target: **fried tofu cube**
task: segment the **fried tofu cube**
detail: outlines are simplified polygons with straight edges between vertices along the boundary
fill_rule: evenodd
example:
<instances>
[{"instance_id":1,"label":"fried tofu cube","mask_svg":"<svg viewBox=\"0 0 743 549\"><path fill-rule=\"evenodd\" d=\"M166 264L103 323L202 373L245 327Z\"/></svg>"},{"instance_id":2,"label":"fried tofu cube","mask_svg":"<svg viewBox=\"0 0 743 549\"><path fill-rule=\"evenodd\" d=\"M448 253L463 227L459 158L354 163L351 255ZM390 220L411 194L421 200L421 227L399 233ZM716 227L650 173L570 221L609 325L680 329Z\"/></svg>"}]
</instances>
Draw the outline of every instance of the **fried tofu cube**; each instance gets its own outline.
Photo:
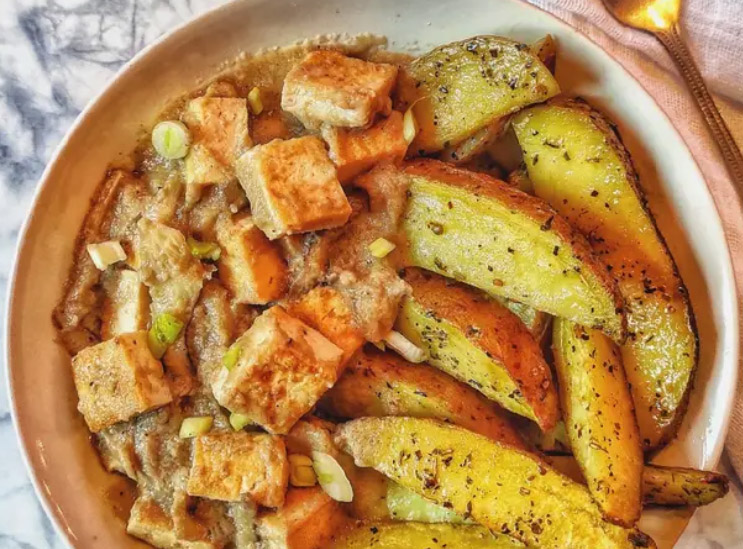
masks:
<instances>
[{"instance_id":1,"label":"fried tofu cube","mask_svg":"<svg viewBox=\"0 0 743 549\"><path fill-rule=\"evenodd\" d=\"M127 420L136 415L166 404L173 399L163 372L162 364L153 357L148 347L146 330L133 333L120 335L112 339L82 350L72 360L73 376L79 399L78 408L92 432L97 432L118 422Z\"/></svg>"},{"instance_id":2,"label":"fried tofu cube","mask_svg":"<svg viewBox=\"0 0 743 549\"><path fill-rule=\"evenodd\" d=\"M244 414L270 432L284 435L304 415L335 382L339 365L343 358L343 351L317 331L290 315L282 307L274 306L257 318L253 324L233 345L239 353L236 363L230 369L222 368L213 387L215 397L221 405L234 412Z\"/></svg>"},{"instance_id":3,"label":"fried tofu cube","mask_svg":"<svg viewBox=\"0 0 743 549\"><path fill-rule=\"evenodd\" d=\"M285 505L277 511L264 513L257 518L256 529L265 549L322 549L330 546L333 535L342 529L348 519L338 503L332 499L319 487L310 488L293 488L287 493Z\"/></svg>"},{"instance_id":4,"label":"fried tofu cube","mask_svg":"<svg viewBox=\"0 0 743 549\"><path fill-rule=\"evenodd\" d=\"M209 96L192 99L187 105L184 120L192 134L193 145L186 159L186 184L207 184L228 181L233 177L233 164L243 149L250 145L249 128L249 119L246 99L242 98Z\"/></svg>"},{"instance_id":5,"label":"fried tofu cube","mask_svg":"<svg viewBox=\"0 0 743 549\"><path fill-rule=\"evenodd\" d=\"M149 295L146 287L141 282L137 272L129 270L114 270L104 273L103 285L106 296L103 303L102 313L101 338L106 340L118 335L135 332L146 329L150 320L149 309Z\"/></svg>"},{"instance_id":6,"label":"fried tofu cube","mask_svg":"<svg viewBox=\"0 0 743 549\"><path fill-rule=\"evenodd\" d=\"M225 184L229 182L234 178L233 171L219 162L203 144L194 144L190 149L188 154L185 159L185 181L189 188L201 188L200 185L221 184Z\"/></svg>"},{"instance_id":7,"label":"fried tofu cube","mask_svg":"<svg viewBox=\"0 0 743 549\"><path fill-rule=\"evenodd\" d=\"M331 287L318 286L287 305L287 311L293 316L318 331L334 344L343 350L343 357L339 366L338 377L351 356L364 344L365 338L355 323L350 305L343 294Z\"/></svg>"},{"instance_id":8,"label":"fried tofu cube","mask_svg":"<svg viewBox=\"0 0 743 549\"><path fill-rule=\"evenodd\" d=\"M403 133L403 115L397 111L393 111L390 116L379 121L367 129L348 129L331 126L323 126L322 135L329 147L329 156L336 165L338 177L341 183L347 183L360 174L369 170L377 164L401 162L405 156L408 145Z\"/></svg>"},{"instance_id":9,"label":"fried tofu cube","mask_svg":"<svg viewBox=\"0 0 743 549\"><path fill-rule=\"evenodd\" d=\"M337 227L346 224L351 213L351 207L336 176L336 169L329 157L322 140L314 135L284 141L275 140L267 144L254 147L243 154L237 161L236 168L239 180L249 200L254 221L271 240L287 235Z\"/></svg>"},{"instance_id":10,"label":"fried tofu cube","mask_svg":"<svg viewBox=\"0 0 743 549\"><path fill-rule=\"evenodd\" d=\"M228 433L201 435L194 440L192 461L187 484L187 491L189 495L225 501L238 502L248 498L257 504L268 507L279 507L283 505L288 482L289 466L284 443L280 437L263 434L254 434L241 431Z\"/></svg>"},{"instance_id":11,"label":"fried tofu cube","mask_svg":"<svg viewBox=\"0 0 743 549\"><path fill-rule=\"evenodd\" d=\"M167 513L154 501L141 495L135 502L131 509L127 527L127 533L143 540L157 548L170 549L218 549L224 546L224 542L215 543L206 539L191 540L179 539L175 531L172 517Z\"/></svg>"},{"instance_id":12,"label":"fried tofu cube","mask_svg":"<svg viewBox=\"0 0 743 549\"><path fill-rule=\"evenodd\" d=\"M288 73L284 81L281 104L282 108L297 117L308 128L317 130L323 122L333 126L350 127L365 127L370 125L376 113L387 114L391 111L390 93L395 83L398 70L396 66L369 62L346 56L336 51L319 50L310 53Z\"/></svg>"},{"instance_id":13,"label":"fried tofu cube","mask_svg":"<svg viewBox=\"0 0 743 549\"><path fill-rule=\"evenodd\" d=\"M262 231L256 226L251 217L244 217L235 221L225 214L218 219L216 226L217 239L221 249L218 265L220 280L233 295L237 303L254 304L265 304L280 298L286 289L287 279L287 266L276 243L270 241Z\"/></svg>"}]
</instances>

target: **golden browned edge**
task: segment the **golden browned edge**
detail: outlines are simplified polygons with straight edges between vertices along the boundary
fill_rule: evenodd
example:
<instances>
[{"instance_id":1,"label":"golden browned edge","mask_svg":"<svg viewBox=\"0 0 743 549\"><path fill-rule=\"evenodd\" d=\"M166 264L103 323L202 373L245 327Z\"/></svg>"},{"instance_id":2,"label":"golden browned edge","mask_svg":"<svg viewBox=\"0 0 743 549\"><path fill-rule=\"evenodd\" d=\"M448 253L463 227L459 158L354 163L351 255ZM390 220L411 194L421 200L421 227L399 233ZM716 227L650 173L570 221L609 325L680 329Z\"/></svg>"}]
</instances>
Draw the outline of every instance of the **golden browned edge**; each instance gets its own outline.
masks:
<instances>
[{"instance_id":1,"label":"golden browned edge","mask_svg":"<svg viewBox=\"0 0 743 549\"><path fill-rule=\"evenodd\" d=\"M539 345L519 318L498 302L487 297L477 290L429 272L414 268L405 269L404 278L412 288L414 300L426 309L456 326L473 345L481 349L490 357L502 363L532 409L542 430L550 430L560 418L558 397L551 370L543 358ZM475 335L471 329L474 325L480 330Z\"/></svg>"},{"instance_id":2,"label":"golden browned edge","mask_svg":"<svg viewBox=\"0 0 743 549\"><path fill-rule=\"evenodd\" d=\"M639 519L642 511L642 499L641 478L638 493L638 499L635 513L632 521L624 521L607 513L599 502L591 492L591 496L600 510L604 519L614 524L627 528L633 527ZM560 403L565 409L565 414L564 421L567 423L572 411L570 404L572 401L571 394L571 390L568 384L560 384L559 389L561 398ZM635 412L634 401L630 393L629 397L632 411L632 416L631 420L634 422L637 435L639 440L640 435ZM553 359L556 366L558 362L562 363L563 359L560 353L555 349L554 337L553 335L552 350ZM583 466L576 458L575 460L582 474L583 472ZM567 437L572 446L572 441L570 441L570 431L566 430ZM588 484L583 473L584 480L582 484ZM582 326L574 325L578 329L583 330ZM640 473L643 465L640 461ZM640 452L640 460L642 460L642 453ZM638 439L638 445L642 444ZM621 356L618 357L621 362Z\"/></svg>"},{"instance_id":3,"label":"golden browned edge","mask_svg":"<svg viewBox=\"0 0 743 549\"><path fill-rule=\"evenodd\" d=\"M395 379L410 383L423 392L443 397L453 415L467 418L467 425L461 426L489 438L522 449L526 447L520 435L510 421L507 413L498 405L490 401L467 385L429 365L411 363L396 354L389 352L383 353L368 346L358 353L348 368L344 377L358 376L357 384L367 383L371 386L375 378L380 383L387 382L387 373L392 373ZM478 416L484 422L477 422L484 424L489 428L477 428L474 424ZM472 413L480 408L478 415ZM342 377L338 384L345 382ZM332 398L333 388L329 394ZM455 419L451 422L458 423Z\"/></svg>"},{"instance_id":4,"label":"golden browned edge","mask_svg":"<svg viewBox=\"0 0 743 549\"><path fill-rule=\"evenodd\" d=\"M677 282L679 292L683 298L688 311L689 325L694 338L695 348L694 367L691 372L688 384L684 395L680 401L673 420L664 431L664 435L659 439L657 445L649 447L644 446L644 450L652 456L675 438L685 415L690 397L695 381L699 360L699 336L694 311L689 297L689 293L681 277L676 263L649 207L646 195L639 183L639 178L633 162L623 142L617 126L607 116L580 97L570 98L558 97L548 101L546 104L577 109L586 112L594 124L606 137L611 148L616 152L626 169L628 183L635 193L644 211L649 218L673 270L673 275Z\"/></svg>"},{"instance_id":5,"label":"golden browned edge","mask_svg":"<svg viewBox=\"0 0 743 549\"><path fill-rule=\"evenodd\" d=\"M459 187L479 196L483 195L494 199L532 219L541 226L549 226L549 230L554 232L563 240L569 243L574 257L588 268L606 292L612 296L616 312L621 318L621 333L615 336L619 343L623 342L626 336L626 321L623 310L623 300L613 277L599 259L595 257L589 244L585 237L573 229L570 224L544 201L512 187L506 183L482 173L471 172L431 159L418 159L406 163L403 169L405 173Z\"/></svg>"}]
</instances>

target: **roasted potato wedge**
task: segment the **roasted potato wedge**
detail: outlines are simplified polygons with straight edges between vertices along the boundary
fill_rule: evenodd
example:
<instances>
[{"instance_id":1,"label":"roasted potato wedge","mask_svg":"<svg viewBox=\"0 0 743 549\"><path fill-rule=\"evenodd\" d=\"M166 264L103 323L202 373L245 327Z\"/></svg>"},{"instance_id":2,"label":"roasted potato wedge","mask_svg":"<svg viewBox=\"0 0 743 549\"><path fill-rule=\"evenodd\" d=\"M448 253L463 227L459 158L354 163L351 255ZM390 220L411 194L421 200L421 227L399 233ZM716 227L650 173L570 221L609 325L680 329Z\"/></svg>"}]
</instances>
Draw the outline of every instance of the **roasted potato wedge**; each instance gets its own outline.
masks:
<instances>
[{"instance_id":1,"label":"roasted potato wedge","mask_svg":"<svg viewBox=\"0 0 743 549\"><path fill-rule=\"evenodd\" d=\"M372 348L361 352L333 388L323 396L320 406L324 411L338 417L351 418L394 415L438 418L461 426L495 440L523 448L523 443L503 412L472 389L430 366L410 363L393 353L382 353Z\"/></svg>"},{"instance_id":2,"label":"roasted potato wedge","mask_svg":"<svg viewBox=\"0 0 743 549\"><path fill-rule=\"evenodd\" d=\"M424 524L412 522L367 522L354 525L340 536L331 547L335 549L367 549L371 547L378 549L432 549L436 547L479 549L515 549L524 545L507 536L491 532L481 526L445 524Z\"/></svg>"},{"instance_id":3,"label":"roasted potato wedge","mask_svg":"<svg viewBox=\"0 0 743 549\"><path fill-rule=\"evenodd\" d=\"M430 500L495 531L511 536L528 545L546 548L621 548L656 547L651 538L636 529L627 529L605 521L586 488L557 473L536 456L498 443L459 427L428 419L387 417L358 419L339 426L335 434L336 444L353 457L357 465L373 467L393 480Z\"/></svg>"},{"instance_id":4,"label":"roasted potato wedge","mask_svg":"<svg viewBox=\"0 0 743 549\"><path fill-rule=\"evenodd\" d=\"M726 495L729 489L729 479L724 475L719 473L680 467L672 467L648 464L642 470L642 498L644 506L666 506L671 507L688 506L695 507L707 505ZM569 455L549 456L545 459L556 470L578 482L585 483L581 469L574 457Z\"/></svg>"},{"instance_id":5,"label":"roasted potato wedge","mask_svg":"<svg viewBox=\"0 0 743 549\"><path fill-rule=\"evenodd\" d=\"M643 471L643 501L645 505L676 506L692 506L696 507L706 505L726 495L729 489L729 479L724 475L719 473L688 468L647 465Z\"/></svg>"},{"instance_id":6,"label":"roasted potato wedge","mask_svg":"<svg viewBox=\"0 0 743 549\"><path fill-rule=\"evenodd\" d=\"M354 500L347 505L352 517L360 520L375 521L389 519L389 512L386 500L389 480L381 474L372 468L359 468L350 463L347 469L347 474L353 488ZM348 457L345 453L341 455Z\"/></svg>"},{"instance_id":7,"label":"roasted potato wedge","mask_svg":"<svg viewBox=\"0 0 743 549\"><path fill-rule=\"evenodd\" d=\"M545 362L538 344L519 319L499 303L481 292L426 271L408 268L403 275L412 289L412 295L405 299L396 323L396 329L429 354L429 363L472 387L510 411L534 420L545 430L553 427L559 415L557 394L549 367Z\"/></svg>"},{"instance_id":8,"label":"roasted potato wedge","mask_svg":"<svg viewBox=\"0 0 743 549\"><path fill-rule=\"evenodd\" d=\"M618 348L603 334L562 319L556 319L553 326L552 346L560 393L561 406L567 433L573 453L580 465L592 496L608 520L627 526L634 524L639 518L641 510L641 493L643 453L632 401Z\"/></svg>"},{"instance_id":9,"label":"roasted potato wedge","mask_svg":"<svg viewBox=\"0 0 743 549\"><path fill-rule=\"evenodd\" d=\"M621 352L628 379L631 385L641 435L646 448L656 448L672 438L683 416L698 358L698 343L693 315L686 290L678 274L676 267L648 209L629 156L609 121L584 103L576 101L561 101L520 112L511 122L524 152L529 177L536 195L548 202L578 230L587 236L593 248L610 270L624 299L629 337Z\"/></svg>"},{"instance_id":10,"label":"roasted potato wedge","mask_svg":"<svg viewBox=\"0 0 743 549\"><path fill-rule=\"evenodd\" d=\"M410 163L403 169L410 179L408 192L409 198L401 226L408 240L406 261L409 265L421 267L480 288L492 295L509 298L539 310L599 329L620 341L623 335L622 301L610 273L593 255L587 242L544 202L485 175L462 170L434 160L421 159Z\"/></svg>"},{"instance_id":11,"label":"roasted potato wedge","mask_svg":"<svg viewBox=\"0 0 743 549\"><path fill-rule=\"evenodd\" d=\"M544 101L558 94L559 86L550 72L528 46L498 36L479 36L441 46L418 58L402 69L398 79L398 96L404 104L411 105L420 129L410 149L429 154L457 144L503 117L528 105Z\"/></svg>"}]
</instances>

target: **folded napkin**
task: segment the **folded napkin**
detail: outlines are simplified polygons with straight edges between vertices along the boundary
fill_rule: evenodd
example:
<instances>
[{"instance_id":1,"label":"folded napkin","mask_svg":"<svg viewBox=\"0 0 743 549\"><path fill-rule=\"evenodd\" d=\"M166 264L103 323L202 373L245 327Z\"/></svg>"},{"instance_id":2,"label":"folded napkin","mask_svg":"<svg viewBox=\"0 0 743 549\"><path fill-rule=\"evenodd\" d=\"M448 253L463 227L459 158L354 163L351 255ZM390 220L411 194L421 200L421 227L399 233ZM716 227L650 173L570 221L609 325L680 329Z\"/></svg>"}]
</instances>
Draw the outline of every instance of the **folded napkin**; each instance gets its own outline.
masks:
<instances>
[{"instance_id":1,"label":"folded napkin","mask_svg":"<svg viewBox=\"0 0 743 549\"><path fill-rule=\"evenodd\" d=\"M716 203L730 247L738 289L739 308L743 311L743 220L740 199L727 173L722 159L698 109L668 54L654 36L622 26L607 11L600 0L527 0L531 3L552 13L581 31L607 50L640 82L664 109L691 150L704 175ZM685 0L681 26L688 45L725 119L739 146L743 146L743 57L743 0ZM743 479L743 373L739 380L726 448L738 476Z\"/></svg>"}]
</instances>

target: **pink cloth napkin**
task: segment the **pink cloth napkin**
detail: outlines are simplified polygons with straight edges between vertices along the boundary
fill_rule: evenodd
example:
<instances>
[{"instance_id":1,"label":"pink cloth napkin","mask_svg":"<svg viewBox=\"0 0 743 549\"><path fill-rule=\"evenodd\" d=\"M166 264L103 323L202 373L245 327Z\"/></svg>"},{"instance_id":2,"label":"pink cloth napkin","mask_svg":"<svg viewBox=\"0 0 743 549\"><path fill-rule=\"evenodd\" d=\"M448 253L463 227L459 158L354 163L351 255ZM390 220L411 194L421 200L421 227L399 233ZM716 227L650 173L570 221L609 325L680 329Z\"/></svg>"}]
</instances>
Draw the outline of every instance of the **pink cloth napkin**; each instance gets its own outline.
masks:
<instances>
[{"instance_id":1,"label":"pink cloth napkin","mask_svg":"<svg viewBox=\"0 0 743 549\"><path fill-rule=\"evenodd\" d=\"M644 86L664 109L691 150L704 175L712 193L728 239L738 286L738 303L743 312L743 219L740 200L727 173L721 157L692 98L669 56L659 42L651 35L622 26L607 11L600 0L527 0L533 4L550 12L577 28L614 55ZM743 145L743 41L743 0L684 0L681 28L688 46L715 98L716 103L739 145ZM743 479L743 374L739 380L726 448L739 477Z\"/></svg>"}]
</instances>

